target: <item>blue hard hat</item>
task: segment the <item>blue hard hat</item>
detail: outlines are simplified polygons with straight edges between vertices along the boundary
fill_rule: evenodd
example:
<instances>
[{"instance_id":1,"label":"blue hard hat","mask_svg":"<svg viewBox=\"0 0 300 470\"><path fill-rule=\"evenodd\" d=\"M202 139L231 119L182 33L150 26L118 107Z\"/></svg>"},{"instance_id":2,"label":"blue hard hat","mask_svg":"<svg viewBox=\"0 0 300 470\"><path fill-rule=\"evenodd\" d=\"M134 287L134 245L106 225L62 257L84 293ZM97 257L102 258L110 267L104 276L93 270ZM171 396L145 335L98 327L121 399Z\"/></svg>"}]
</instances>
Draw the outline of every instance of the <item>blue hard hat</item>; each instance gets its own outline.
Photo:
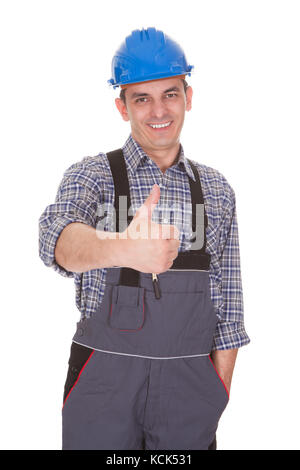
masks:
<instances>
[{"instance_id":1,"label":"blue hard hat","mask_svg":"<svg viewBox=\"0 0 300 470\"><path fill-rule=\"evenodd\" d=\"M145 29L132 31L131 35L127 36L116 52L112 60L112 78L107 82L115 88L126 84L135 83L187 74L191 76L192 65L188 65L184 52L180 46L172 39L161 31L153 27Z\"/></svg>"}]
</instances>

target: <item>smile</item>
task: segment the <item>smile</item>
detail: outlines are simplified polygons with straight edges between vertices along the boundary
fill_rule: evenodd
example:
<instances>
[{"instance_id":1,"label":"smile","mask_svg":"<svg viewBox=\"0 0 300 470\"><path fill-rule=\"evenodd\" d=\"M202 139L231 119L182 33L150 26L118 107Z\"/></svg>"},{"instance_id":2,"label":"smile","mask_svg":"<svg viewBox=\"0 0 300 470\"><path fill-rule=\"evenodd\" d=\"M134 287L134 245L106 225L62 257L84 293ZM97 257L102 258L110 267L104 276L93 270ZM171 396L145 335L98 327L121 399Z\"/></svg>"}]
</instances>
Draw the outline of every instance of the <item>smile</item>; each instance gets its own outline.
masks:
<instances>
[{"instance_id":1,"label":"smile","mask_svg":"<svg viewBox=\"0 0 300 470\"><path fill-rule=\"evenodd\" d=\"M155 129L159 129L169 127L172 122L173 121L168 121L170 122L159 124L148 124L151 128Z\"/></svg>"}]
</instances>

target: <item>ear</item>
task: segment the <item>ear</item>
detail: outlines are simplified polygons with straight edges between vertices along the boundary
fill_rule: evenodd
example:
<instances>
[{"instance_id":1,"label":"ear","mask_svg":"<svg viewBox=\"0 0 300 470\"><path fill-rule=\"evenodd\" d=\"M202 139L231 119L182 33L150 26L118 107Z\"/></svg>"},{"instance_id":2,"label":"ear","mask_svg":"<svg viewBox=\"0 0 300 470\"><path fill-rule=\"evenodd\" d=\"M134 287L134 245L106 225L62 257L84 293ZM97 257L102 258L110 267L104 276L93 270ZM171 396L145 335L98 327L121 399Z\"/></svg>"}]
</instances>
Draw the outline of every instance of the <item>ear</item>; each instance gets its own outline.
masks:
<instances>
[{"instance_id":1,"label":"ear","mask_svg":"<svg viewBox=\"0 0 300 470\"><path fill-rule=\"evenodd\" d=\"M122 117L124 121L129 121L129 118L126 105L120 98L116 98L115 101L116 106Z\"/></svg>"},{"instance_id":2,"label":"ear","mask_svg":"<svg viewBox=\"0 0 300 470\"><path fill-rule=\"evenodd\" d=\"M193 91L191 86L188 86L186 90L186 111L190 111L192 107L192 101Z\"/></svg>"}]
</instances>

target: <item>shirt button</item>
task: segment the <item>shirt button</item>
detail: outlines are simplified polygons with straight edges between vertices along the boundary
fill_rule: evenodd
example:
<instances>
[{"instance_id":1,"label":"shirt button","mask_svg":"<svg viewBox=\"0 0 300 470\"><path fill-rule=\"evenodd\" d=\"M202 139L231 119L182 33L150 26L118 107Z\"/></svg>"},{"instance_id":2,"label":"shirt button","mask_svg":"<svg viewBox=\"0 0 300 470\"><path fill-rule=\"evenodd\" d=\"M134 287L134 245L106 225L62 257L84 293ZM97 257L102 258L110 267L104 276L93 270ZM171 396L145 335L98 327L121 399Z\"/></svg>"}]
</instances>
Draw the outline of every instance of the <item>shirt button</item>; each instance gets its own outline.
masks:
<instances>
[{"instance_id":1,"label":"shirt button","mask_svg":"<svg viewBox=\"0 0 300 470\"><path fill-rule=\"evenodd\" d=\"M164 217L163 222L167 224L169 221L166 217L165 219Z\"/></svg>"}]
</instances>

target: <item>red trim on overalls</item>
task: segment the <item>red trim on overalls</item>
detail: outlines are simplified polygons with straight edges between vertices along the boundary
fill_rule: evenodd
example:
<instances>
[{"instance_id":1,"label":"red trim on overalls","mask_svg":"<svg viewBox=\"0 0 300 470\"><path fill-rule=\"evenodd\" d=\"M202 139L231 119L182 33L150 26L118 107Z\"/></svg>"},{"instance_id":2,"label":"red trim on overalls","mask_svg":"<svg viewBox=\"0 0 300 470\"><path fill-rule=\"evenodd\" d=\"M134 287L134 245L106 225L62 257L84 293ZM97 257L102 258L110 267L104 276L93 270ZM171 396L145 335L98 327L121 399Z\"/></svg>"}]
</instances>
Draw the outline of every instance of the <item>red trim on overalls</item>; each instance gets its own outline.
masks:
<instances>
[{"instance_id":1,"label":"red trim on overalls","mask_svg":"<svg viewBox=\"0 0 300 470\"><path fill-rule=\"evenodd\" d=\"M70 390L64 401L63 406L63 408L66 402L69 397L69 396L76 385L83 371L90 360L95 351L92 351L86 362L84 364L74 384Z\"/></svg>"},{"instance_id":2,"label":"red trim on overalls","mask_svg":"<svg viewBox=\"0 0 300 470\"><path fill-rule=\"evenodd\" d=\"M221 381L228 396L229 399L229 393L226 386L225 385L224 381L223 381L218 372L210 356L208 356L210 361L212 364L220 380Z\"/></svg>"}]
</instances>

